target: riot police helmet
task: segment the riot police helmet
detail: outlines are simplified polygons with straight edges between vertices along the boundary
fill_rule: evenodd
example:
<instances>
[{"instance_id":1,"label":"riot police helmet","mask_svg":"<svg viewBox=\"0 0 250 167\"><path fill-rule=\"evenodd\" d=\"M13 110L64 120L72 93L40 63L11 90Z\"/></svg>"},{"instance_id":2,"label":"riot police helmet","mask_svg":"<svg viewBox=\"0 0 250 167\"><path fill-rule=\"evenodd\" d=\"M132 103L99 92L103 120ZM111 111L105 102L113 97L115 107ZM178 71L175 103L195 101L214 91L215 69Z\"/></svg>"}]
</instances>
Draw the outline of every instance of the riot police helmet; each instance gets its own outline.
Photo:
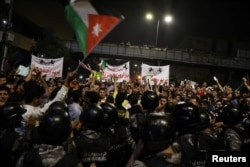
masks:
<instances>
[{"instance_id":1,"label":"riot police helmet","mask_svg":"<svg viewBox=\"0 0 250 167\"><path fill-rule=\"evenodd\" d=\"M203 129L209 128L211 124L210 123L210 118L209 114L205 111L201 111L199 114L199 118L200 116L197 126L197 130L200 131L205 130Z\"/></svg>"},{"instance_id":2,"label":"riot police helmet","mask_svg":"<svg viewBox=\"0 0 250 167\"><path fill-rule=\"evenodd\" d=\"M230 104L227 105L225 105L222 109L223 119L224 117L223 122L228 125L235 124L236 124L243 120L243 113L240 107L236 105Z\"/></svg>"},{"instance_id":3,"label":"riot police helmet","mask_svg":"<svg viewBox=\"0 0 250 167\"><path fill-rule=\"evenodd\" d=\"M153 117L149 116L148 122L146 126L146 130L144 138L144 142L146 150L150 153L156 153L161 151L165 149L174 142L174 141L176 137L176 130L174 121L169 117L163 116Z\"/></svg>"},{"instance_id":4,"label":"riot police helmet","mask_svg":"<svg viewBox=\"0 0 250 167\"><path fill-rule=\"evenodd\" d=\"M141 104L144 110L145 110L149 112L153 112L159 104L159 99L157 93L153 91L145 91L142 96L141 99Z\"/></svg>"},{"instance_id":5,"label":"riot police helmet","mask_svg":"<svg viewBox=\"0 0 250 167\"><path fill-rule=\"evenodd\" d=\"M71 130L71 121L69 113L65 110L61 108L60 108L61 103L58 108L55 105L54 107L56 108L51 108L47 110L40 123L38 127L38 131L43 143L45 144L56 145L60 145L65 141L66 141L70 134Z\"/></svg>"},{"instance_id":6,"label":"riot police helmet","mask_svg":"<svg viewBox=\"0 0 250 167\"><path fill-rule=\"evenodd\" d=\"M56 101L52 103L49 107L47 111L52 111L53 113L53 110L61 110L68 111L68 108L65 102L61 101Z\"/></svg>"},{"instance_id":7,"label":"riot police helmet","mask_svg":"<svg viewBox=\"0 0 250 167\"><path fill-rule=\"evenodd\" d=\"M199 112L199 108L193 104L189 102L180 102L175 105L175 107L173 113L171 114L176 124L178 133L183 134L192 133L194 129L197 125L199 121L200 117Z\"/></svg>"},{"instance_id":8,"label":"riot police helmet","mask_svg":"<svg viewBox=\"0 0 250 167\"><path fill-rule=\"evenodd\" d=\"M81 114L80 116L80 120L84 128L86 129L98 131L100 130L103 124L104 118L104 112L100 105L94 104L89 104Z\"/></svg>"},{"instance_id":9,"label":"riot police helmet","mask_svg":"<svg viewBox=\"0 0 250 167\"><path fill-rule=\"evenodd\" d=\"M12 103L7 103L0 107L0 126L3 128L11 129L14 128L21 126L22 114L24 114L26 111L26 109L22 108L19 103L15 102L10 102Z\"/></svg>"},{"instance_id":10,"label":"riot police helmet","mask_svg":"<svg viewBox=\"0 0 250 167\"><path fill-rule=\"evenodd\" d=\"M139 97L139 93L135 92L133 92L129 95L128 95L126 99L127 99L131 106L132 104L132 106L138 103Z\"/></svg>"},{"instance_id":11,"label":"riot police helmet","mask_svg":"<svg viewBox=\"0 0 250 167\"><path fill-rule=\"evenodd\" d=\"M105 115L104 122L104 126L109 126L115 124L118 118L118 113L115 105L114 104L105 102L106 103L103 103L99 106L101 106L103 110Z\"/></svg>"}]
</instances>

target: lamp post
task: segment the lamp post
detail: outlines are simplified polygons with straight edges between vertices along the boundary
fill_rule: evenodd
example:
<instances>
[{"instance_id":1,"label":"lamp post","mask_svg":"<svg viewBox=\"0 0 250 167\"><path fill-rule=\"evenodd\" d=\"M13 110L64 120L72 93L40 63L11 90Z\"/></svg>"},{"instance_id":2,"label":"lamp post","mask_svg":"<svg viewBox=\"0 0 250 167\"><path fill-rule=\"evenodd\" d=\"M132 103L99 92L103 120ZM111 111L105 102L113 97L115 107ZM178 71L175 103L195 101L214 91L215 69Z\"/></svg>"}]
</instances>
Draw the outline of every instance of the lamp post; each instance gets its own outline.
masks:
<instances>
[{"instance_id":1,"label":"lamp post","mask_svg":"<svg viewBox=\"0 0 250 167\"><path fill-rule=\"evenodd\" d=\"M0 70L3 71L4 71L4 64L6 60L8 48L8 32L11 27L12 16L13 8L13 1L15 0L10 0L5 2L8 4L9 4L8 19L9 20L2 20L2 24L4 27L3 39L2 39L4 43L4 50L1 62L1 65Z\"/></svg>"},{"instance_id":2,"label":"lamp post","mask_svg":"<svg viewBox=\"0 0 250 167\"><path fill-rule=\"evenodd\" d=\"M135 72L135 79L140 80L141 78L140 71L139 70L140 66L136 63L134 65L135 69L134 74Z\"/></svg>"},{"instance_id":3,"label":"lamp post","mask_svg":"<svg viewBox=\"0 0 250 167\"><path fill-rule=\"evenodd\" d=\"M136 79L138 74L138 69L137 68L138 66L135 62L134 66L135 68L134 72L135 76L134 78Z\"/></svg>"},{"instance_id":4,"label":"lamp post","mask_svg":"<svg viewBox=\"0 0 250 167\"><path fill-rule=\"evenodd\" d=\"M157 22L156 32L155 43L155 47L157 47L158 43L159 30L160 24L160 20L158 17ZM169 23L173 22L172 21L172 16L170 15L166 15L164 18L164 22ZM154 16L152 15L154 14L148 13L146 15L146 20L153 20Z\"/></svg>"}]
</instances>

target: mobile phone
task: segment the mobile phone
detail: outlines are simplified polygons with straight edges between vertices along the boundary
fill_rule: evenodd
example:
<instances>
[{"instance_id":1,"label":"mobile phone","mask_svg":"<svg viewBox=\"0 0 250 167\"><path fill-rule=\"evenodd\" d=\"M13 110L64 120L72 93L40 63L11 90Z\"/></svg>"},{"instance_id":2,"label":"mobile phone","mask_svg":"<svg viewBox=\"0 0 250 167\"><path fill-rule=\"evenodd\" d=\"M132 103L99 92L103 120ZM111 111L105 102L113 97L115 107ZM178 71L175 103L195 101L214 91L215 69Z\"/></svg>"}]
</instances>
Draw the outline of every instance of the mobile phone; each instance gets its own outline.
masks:
<instances>
[{"instance_id":1,"label":"mobile phone","mask_svg":"<svg viewBox=\"0 0 250 167\"><path fill-rule=\"evenodd\" d=\"M218 81L217 80L216 76L213 76L214 81Z\"/></svg>"}]
</instances>

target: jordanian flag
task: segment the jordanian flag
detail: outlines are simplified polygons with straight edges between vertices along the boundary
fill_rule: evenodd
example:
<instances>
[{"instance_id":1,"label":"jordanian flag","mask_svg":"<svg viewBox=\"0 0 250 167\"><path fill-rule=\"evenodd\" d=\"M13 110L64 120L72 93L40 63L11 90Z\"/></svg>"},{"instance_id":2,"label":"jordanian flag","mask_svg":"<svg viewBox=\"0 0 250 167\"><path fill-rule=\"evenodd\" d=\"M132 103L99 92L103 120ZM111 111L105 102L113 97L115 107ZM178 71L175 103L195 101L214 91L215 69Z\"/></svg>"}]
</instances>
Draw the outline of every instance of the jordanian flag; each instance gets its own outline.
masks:
<instances>
[{"instance_id":1,"label":"jordanian flag","mask_svg":"<svg viewBox=\"0 0 250 167\"><path fill-rule=\"evenodd\" d=\"M104 11L101 7L99 11L98 8L94 7L95 4L88 2L90 1L84 0L75 0L70 2L70 4L66 6L66 15L67 19L72 26L75 32L80 48L82 52L87 57L94 48L121 20L123 18L119 16L110 15L111 13L105 9Z\"/></svg>"}]
</instances>

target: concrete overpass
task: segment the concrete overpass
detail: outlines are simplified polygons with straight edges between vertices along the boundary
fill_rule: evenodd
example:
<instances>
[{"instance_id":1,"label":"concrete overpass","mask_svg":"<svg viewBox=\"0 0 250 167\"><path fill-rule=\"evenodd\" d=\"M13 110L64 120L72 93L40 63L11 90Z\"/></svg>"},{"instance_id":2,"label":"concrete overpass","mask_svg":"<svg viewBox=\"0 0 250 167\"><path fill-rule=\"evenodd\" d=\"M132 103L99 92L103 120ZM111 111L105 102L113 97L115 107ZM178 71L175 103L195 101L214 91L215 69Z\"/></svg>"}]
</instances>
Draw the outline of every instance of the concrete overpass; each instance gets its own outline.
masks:
<instances>
[{"instance_id":1,"label":"concrete overpass","mask_svg":"<svg viewBox=\"0 0 250 167\"><path fill-rule=\"evenodd\" d=\"M214 56L213 54L203 52L186 52L179 50L168 50L165 48L149 48L145 46L135 46L123 44L100 43L100 44L96 46L92 52L92 54L100 54L106 57L114 57L114 55L118 57L122 57L126 59L137 59L141 60L145 59L155 61L168 61L172 62L190 64L190 65L205 66L224 68L239 69L246 70L250 70L250 57L246 57L240 58L235 56L234 58L223 58L218 56ZM80 52L79 46L76 42L72 41L67 41L65 45L74 52Z\"/></svg>"}]
</instances>

